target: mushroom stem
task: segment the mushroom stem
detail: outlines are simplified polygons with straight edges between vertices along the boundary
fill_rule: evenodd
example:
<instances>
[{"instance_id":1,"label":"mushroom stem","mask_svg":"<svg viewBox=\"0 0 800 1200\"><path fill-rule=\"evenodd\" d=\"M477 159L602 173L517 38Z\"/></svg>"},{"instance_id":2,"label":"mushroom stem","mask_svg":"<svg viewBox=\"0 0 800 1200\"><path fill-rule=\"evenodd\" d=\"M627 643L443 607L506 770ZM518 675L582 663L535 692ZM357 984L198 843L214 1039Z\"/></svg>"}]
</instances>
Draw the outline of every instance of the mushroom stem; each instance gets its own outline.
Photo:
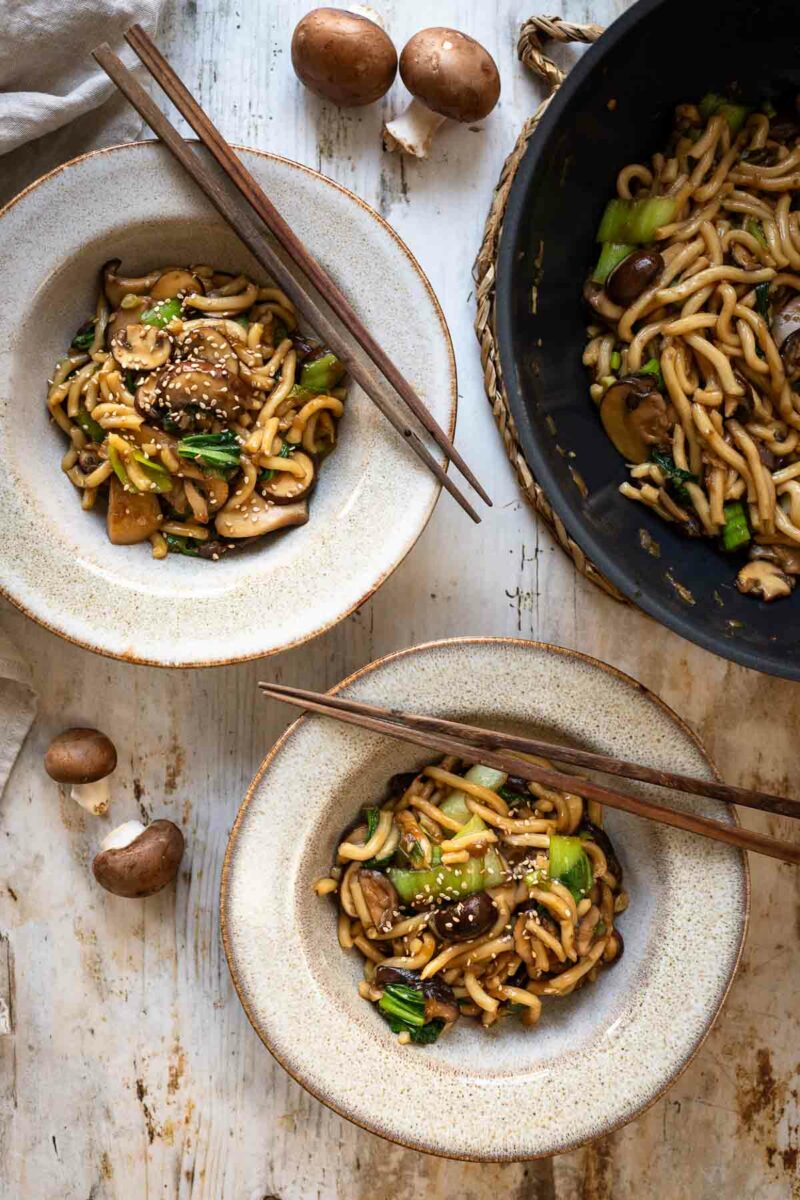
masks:
<instances>
[{"instance_id":1,"label":"mushroom stem","mask_svg":"<svg viewBox=\"0 0 800 1200\"><path fill-rule=\"evenodd\" d=\"M103 815L107 812L111 798L110 777L106 776L102 779L93 782L82 784L74 784L71 789L71 798L87 811L95 815Z\"/></svg>"},{"instance_id":2,"label":"mushroom stem","mask_svg":"<svg viewBox=\"0 0 800 1200\"><path fill-rule=\"evenodd\" d=\"M447 118L432 111L416 99L412 99L405 110L397 117L384 125L384 145L387 150L392 151L402 150L418 158L426 158L429 153L435 134Z\"/></svg>"},{"instance_id":3,"label":"mushroom stem","mask_svg":"<svg viewBox=\"0 0 800 1200\"><path fill-rule=\"evenodd\" d=\"M123 849L136 840L146 827L139 821L134 819L122 823L109 833L100 844L101 851Z\"/></svg>"}]
</instances>

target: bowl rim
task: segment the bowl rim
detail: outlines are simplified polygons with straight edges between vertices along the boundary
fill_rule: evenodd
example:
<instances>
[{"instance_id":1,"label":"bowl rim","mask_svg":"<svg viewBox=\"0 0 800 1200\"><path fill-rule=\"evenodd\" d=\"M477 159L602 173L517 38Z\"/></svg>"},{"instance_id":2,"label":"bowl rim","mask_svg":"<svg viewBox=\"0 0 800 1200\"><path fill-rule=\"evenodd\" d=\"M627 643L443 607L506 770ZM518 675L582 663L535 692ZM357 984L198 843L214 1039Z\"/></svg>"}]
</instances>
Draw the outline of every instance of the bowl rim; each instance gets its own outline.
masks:
<instances>
[{"instance_id":1,"label":"bowl rim","mask_svg":"<svg viewBox=\"0 0 800 1200\"><path fill-rule=\"evenodd\" d=\"M800 662L793 664L781 657L780 648L751 649L732 636L698 627L688 611L674 610L634 579L633 574L620 566L613 553L595 534L568 500L543 448L543 441L533 426L511 354L514 325L510 281L516 256L515 243L525 218L526 199L549 143L577 89L595 70L599 71L606 52L656 10L666 5L670 0L639 0L611 23L568 72L554 93L525 149L509 191L497 254L495 319L501 375L524 454L549 503L572 538L598 569L629 601L670 630L722 658L760 672L800 681Z\"/></svg>"},{"instance_id":2,"label":"bowl rim","mask_svg":"<svg viewBox=\"0 0 800 1200\"><path fill-rule=\"evenodd\" d=\"M312 1097L352 1124L393 1144L451 1161L498 1163L534 1161L576 1149L589 1142L566 1144L553 1150L519 1156L454 1153L413 1141L405 1141L352 1116L290 1069L265 1032L260 1028L237 976L231 934L228 921L229 879L233 866L234 852L240 829L262 780L278 754L289 740L314 714L304 713L289 724L264 757L240 805L229 835L221 871L219 888L220 932L230 976L239 1001L252 1028L277 1064ZM372 672L405 657L441 647L496 644L546 652L577 660L601 671L629 686L659 708L697 748L716 780L723 781L720 772L697 732L659 696L642 683L618 668L582 651L538 640L503 636L464 635L431 640L390 652L357 669L327 690L327 695L336 695ZM705 1028L696 1040L686 1059L633 1116L625 1116L604 1128L596 1137L605 1136L640 1118L662 1098L692 1064L718 1020L738 972L748 932L751 908L751 882L748 856L739 851L743 879L744 907L738 949L726 984ZM740 821L735 806L728 805L733 824L739 827Z\"/></svg>"},{"instance_id":3,"label":"bowl rim","mask_svg":"<svg viewBox=\"0 0 800 1200\"><path fill-rule=\"evenodd\" d=\"M294 649L321 636L346 619L373 596L413 550L429 523L441 495L442 484L436 479L427 512L412 539L388 567L384 569L361 596L337 615L318 628L282 645L266 649L258 649L229 657L175 662L136 654L129 650L114 651L69 633L53 622L33 612L0 581L0 596L38 625L68 642L106 658L143 666L185 670L228 666L268 657ZM441 304L428 276L411 250L391 224L372 206L350 189L313 168L282 155L237 143L231 143L233 149L288 166L321 181L354 202L388 234L405 257L429 296L444 342L450 369L450 411L444 429L451 441L455 438L458 410L458 387L457 364L451 333ZM35 179L0 208L0 221L26 196L70 168L103 155L145 147L162 146L157 138L117 143L85 152L68 160ZM437 453L444 470L449 471L449 462ZM186 138L189 143L201 146L199 139Z\"/></svg>"}]
</instances>

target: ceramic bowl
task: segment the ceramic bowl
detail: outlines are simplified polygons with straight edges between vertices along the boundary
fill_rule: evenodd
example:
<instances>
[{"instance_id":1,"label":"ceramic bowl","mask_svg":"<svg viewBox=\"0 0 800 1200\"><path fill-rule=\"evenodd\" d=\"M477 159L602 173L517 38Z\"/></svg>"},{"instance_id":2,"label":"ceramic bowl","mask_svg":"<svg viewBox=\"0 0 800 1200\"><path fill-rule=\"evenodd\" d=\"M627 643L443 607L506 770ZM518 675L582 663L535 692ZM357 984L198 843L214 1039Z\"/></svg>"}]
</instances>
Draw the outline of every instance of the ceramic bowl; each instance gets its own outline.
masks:
<instances>
[{"instance_id":1,"label":"ceramic bowl","mask_svg":"<svg viewBox=\"0 0 800 1200\"><path fill-rule=\"evenodd\" d=\"M110 257L121 258L124 270L134 275L157 264L207 262L263 280L263 272L162 146L146 141L80 157L32 185L0 213L5 275L15 283L0 296L0 557L4 594L18 607L62 636L100 653L154 665L195 666L249 659L300 644L342 619L378 588L413 546L433 510L440 487L359 388L351 386L337 450L326 463L310 505L310 522L215 563L173 555L158 563L151 558L149 544L121 548L107 542L103 512L83 513L74 489L59 467L66 439L47 418L46 382L77 328L94 309L99 266ZM455 364L447 327L431 287L407 248L379 215L346 189L295 162L244 149L243 160L305 242L350 297L363 320L416 387L443 429L454 432L456 400Z\"/></svg>"},{"instance_id":2,"label":"ceramic bowl","mask_svg":"<svg viewBox=\"0 0 800 1200\"><path fill-rule=\"evenodd\" d=\"M531 1030L510 1019L487 1031L465 1019L432 1047L400 1046L374 1008L357 995L362 959L337 945L334 905L312 893L313 881L329 869L340 833L363 805L383 795L388 776L432 760L426 751L314 715L293 724L266 757L239 812L227 849L221 892L223 935L230 968L247 1015L267 1047L286 1070L316 1097L357 1124L409 1147L462 1159L517 1160L557 1153L598 1137L635 1117L673 1082L700 1047L726 995L740 956L749 909L749 882L745 858L734 849L608 809L606 824L625 870L630 906L620 919L626 953L616 966L567 999L545 1001L541 1023ZM551 646L508 639L455 639L421 646L380 659L333 689L370 702L529 732L661 767L711 778L714 772L697 738L668 707L630 678L591 658ZM733 812L718 801L659 793L671 804L733 824Z\"/></svg>"}]
</instances>

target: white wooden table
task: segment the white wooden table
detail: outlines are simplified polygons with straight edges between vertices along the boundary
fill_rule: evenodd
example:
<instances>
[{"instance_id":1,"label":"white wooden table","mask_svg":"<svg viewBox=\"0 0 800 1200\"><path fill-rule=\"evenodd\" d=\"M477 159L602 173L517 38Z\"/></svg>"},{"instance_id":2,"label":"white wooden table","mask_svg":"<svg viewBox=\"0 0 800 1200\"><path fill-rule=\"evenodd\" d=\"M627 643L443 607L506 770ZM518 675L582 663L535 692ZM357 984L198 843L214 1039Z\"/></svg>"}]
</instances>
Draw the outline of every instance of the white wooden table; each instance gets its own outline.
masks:
<instances>
[{"instance_id":1,"label":"white wooden table","mask_svg":"<svg viewBox=\"0 0 800 1200\"><path fill-rule=\"evenodd\" d=\"M342 113L301 91L290 69L288 39L309 0L173 0L160 30L161 45L229 139L285 154L330 175L375 205L406 239L438 291L454 337L460 378L459 444L495 496L495 509L474 529L446 495L412 555L370 603L337 628L301 649L260 663L203 671L158 671L105 660L66 644L8 608L1 617L32 662L42 707L0 811L0 991L12 1003L13 1033L0 1037L0 1195L3 1200L391 1200L510 1197L528 1200L718 1200L786 1200L799 1197L797 1097L800 873L767 860L752 860L753 921L743 964L721 1018L699 1056L664 1099L627 1128L585 1149L553 1160L501 1167L451 1163L397 1148L353 1127L312 1099L275 1064L247 1023L231 984L220 942L217 906L220 866L233 816L256 767L288 718L258 699L255 682L266 676L321 688L389 650L452 634L514 634L579 648L631 673L671 703L699 732L730 781L799 792L800 688L725 663L606 598L581 579L521 502L483 394L473 320L471 269L495 179L522 122L542 96L513 55L517 26L530 11L525 0L382 0L381 9L398 47L418 28L435 22L465 29L492 50L502 71L503 99L480 133L454 127L441 132L431 162L419 165L382 153L378 140L383 107ZM183 825L188 848L176 890L142 903L116 900L94 885L89 866L103 826L59 796L40 765L49 738L68 724L100 725L121 749L112 820L167 815ZM570 20L608 22L625 0L573 1L561 10ZM743 814L743 823L789 836L788 822Z\"/></svg>"}]
</instances>

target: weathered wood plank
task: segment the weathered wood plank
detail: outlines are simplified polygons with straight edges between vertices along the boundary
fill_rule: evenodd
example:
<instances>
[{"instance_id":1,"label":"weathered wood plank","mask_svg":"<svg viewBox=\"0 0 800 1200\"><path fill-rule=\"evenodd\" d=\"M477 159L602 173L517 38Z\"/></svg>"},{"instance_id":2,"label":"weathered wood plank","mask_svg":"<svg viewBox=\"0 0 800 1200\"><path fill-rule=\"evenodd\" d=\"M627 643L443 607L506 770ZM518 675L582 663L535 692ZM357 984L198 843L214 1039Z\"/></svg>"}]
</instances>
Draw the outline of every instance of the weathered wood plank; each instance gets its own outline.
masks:
<instances>
[{"instance_id":1,"label":"weathered wood plank","mask_svg":"<svg viewBox=\"0 0 800 1200\"><path fill-rule=\"evenodd\" d=\"M475 530L446 496L411 557L361 611L311 645L261 663L203 672L160 672L102 660L69 646L10 611L5 622L34 664L42 711L0 811L0 925L15 959L14 1030L0 1037L0 1195L5 1200L391 1200L512 1197L516 1200L718 1200L782 1200L798 1194L796 946L800 879L789 867L753 860L753 920L745 960L722 1017L699 1057L666 1097L636 1122L592 1147L548 1162L497 1167L444 1162L392 1146L356 1129L311 1099L274 1064L246 1022L229 980L219 939L216 895L226 838L245 787L288 715L258 698L254 684L264 676L322 688L378 655L413 642L458 633L518 634L580 648L629 671L669 701L699 730L730 780L796 793L800 780L793 739L800 720L799 689L725 664L617 605L580 580L519 498L482 392L473 318L471 267L494 182L520 125L542 94L514 60L515 31L530 7L520 0L489 4L474 0L393 0L380 6L397 44L431 21L464 27L497 56L505 85L501 105L480 133L455 127L442 132L429 164L409 164L379 149L382 107L341 114L300 90L288 66L288 32L310 3L299 0L177 0L165 14L160 42L228 137L299 159L328 173L378 207L416 252L442 301L454 337L460 374L459 445L491 486L496 508ZM98 893L88 869L101 826L63 799L39 767L49 736L71 721L106 726L122 751L112 818L167 815L183 824L189 850L176 892L138 905ZM570 19L606 21L626 4L621 0L570 1L562 10ZM746 813L743 823L791 837L785 822ZM0 997L8 985L0 952Z\"/></svg>"}]
</instances>

